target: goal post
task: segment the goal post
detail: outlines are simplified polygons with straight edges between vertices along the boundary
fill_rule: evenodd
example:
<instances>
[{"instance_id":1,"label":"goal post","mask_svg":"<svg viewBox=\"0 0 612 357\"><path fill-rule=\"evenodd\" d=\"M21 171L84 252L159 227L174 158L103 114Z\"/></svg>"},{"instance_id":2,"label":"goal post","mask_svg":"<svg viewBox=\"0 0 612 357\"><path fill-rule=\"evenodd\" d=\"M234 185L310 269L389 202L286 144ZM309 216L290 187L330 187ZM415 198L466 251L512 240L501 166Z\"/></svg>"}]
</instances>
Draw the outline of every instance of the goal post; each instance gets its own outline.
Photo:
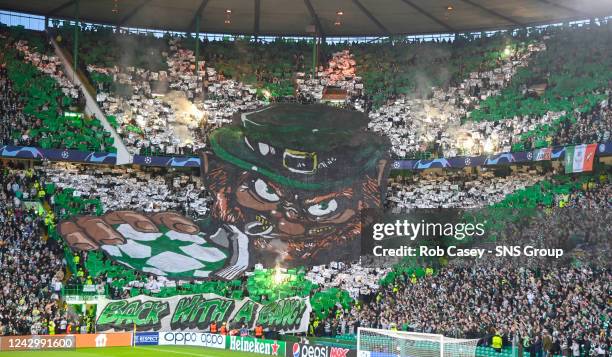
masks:
<instances>
[{"instance_id":1,"label":"goal post","mask_svg":"<svg viewBox=\"0 0 612 357\"><path fill-rule=\"evenodd\" d=\"M359 328L357 335L357 357L475 357L478 339L459 339L446 337L442 335L402 331L376 329L370 328Z\"/></svg>"}]
</instances>

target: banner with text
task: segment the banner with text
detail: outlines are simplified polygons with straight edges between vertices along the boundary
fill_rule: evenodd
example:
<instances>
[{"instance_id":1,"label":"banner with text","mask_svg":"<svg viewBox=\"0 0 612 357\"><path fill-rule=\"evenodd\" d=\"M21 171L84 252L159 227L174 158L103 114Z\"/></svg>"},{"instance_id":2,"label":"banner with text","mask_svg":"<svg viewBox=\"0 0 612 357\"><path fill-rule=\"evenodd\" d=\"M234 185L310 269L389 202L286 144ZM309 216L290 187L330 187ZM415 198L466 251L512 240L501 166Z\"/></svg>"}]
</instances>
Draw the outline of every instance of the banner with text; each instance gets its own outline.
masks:
<instances>
[{"instance_id":1,"label":"banner with text","mask_svg":"<svg viewBox=\"0 0 612 357\"><path fill-rule=\"evenodd\" d=\"M273 356L285 356L286 350L286 342L282 341L262 339L258 339L250 337L227 336L227 344L226 348L233 351L262 354Z\"/></svg>"},{"instance_id":2,"label":"banner with text","mask_svg":"<svg viewBox=\"0 0 612 357\"><path fill-rule=\"evenodd\" d=\"M303 344L295 342L292 345L291 351L287 351L287 356L290 357L356 357L357 355L356 350L342 347L325 345L313 344Z\"/></svg>"},{"instance_id":3,"label":"banner with text","mask_svg":"<svg viewBox=\"0 0 612 357\"><path fill-rule=\"evenodd\" d=\"M159 332L159 345L172 345L195 346L224 349L226 344L225 336L220 334L205 333L199 332L188 332L169 331L165 332Z\"/></svg>"},{"instance_id":4,"label":"banner with text","mask_svg":"<svg viewBox=\"0 0 612 357\"><path fill-rule=\"evenodd\" d=\"M282 299L263 305L247 298L240 300L230 299L213 294L196 294L179 296L168 298L157 298L146 296L140 296L123 300L102 300L98 306L96 323L98 332L115 331L132 331L135 327L137 331L187 331L192 332L207 331L212 322L228 322L231 328L240 328L244 323L250 330L260 323L267 331L286 332L307 332L309 317L311 310L309 299L297 297Z\"/></svg>"},{"instance_id":5,"label":"banner with text","mask_svg":"<svg viewBox=\"0 0 612 357\"><path fill-rule=\"evenodd\" d=\"M134 344L137 345L158 345L159 343L159 333L157 332L137 332L134 337Z\"/></svg>"}]
</instances>

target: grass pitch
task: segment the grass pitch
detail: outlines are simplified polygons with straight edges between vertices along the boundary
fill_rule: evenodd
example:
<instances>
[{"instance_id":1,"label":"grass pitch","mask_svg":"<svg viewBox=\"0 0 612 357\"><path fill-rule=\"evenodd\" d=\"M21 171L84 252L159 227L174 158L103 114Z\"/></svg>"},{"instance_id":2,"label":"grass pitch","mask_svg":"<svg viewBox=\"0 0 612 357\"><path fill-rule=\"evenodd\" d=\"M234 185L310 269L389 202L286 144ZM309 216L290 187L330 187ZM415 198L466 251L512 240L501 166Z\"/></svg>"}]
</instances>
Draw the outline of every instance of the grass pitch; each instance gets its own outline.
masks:
<instances>
[{"instance_id":1,"label":"grass pitch","mask_svg":"<svg viewBox=\"0 0 612 357\"><path fill-rule=\"evenodd\" d=\"M17 356L46 357L138 357L142 356L147 357L175 357L188 356L211 357L262 357L264 355L218 349L188 346L159 346L154 346L117 347L99 348L90 348L66 350L50 350L22 351L0 352L0 357L15 357Z\"/></svg>"}]
</instances>

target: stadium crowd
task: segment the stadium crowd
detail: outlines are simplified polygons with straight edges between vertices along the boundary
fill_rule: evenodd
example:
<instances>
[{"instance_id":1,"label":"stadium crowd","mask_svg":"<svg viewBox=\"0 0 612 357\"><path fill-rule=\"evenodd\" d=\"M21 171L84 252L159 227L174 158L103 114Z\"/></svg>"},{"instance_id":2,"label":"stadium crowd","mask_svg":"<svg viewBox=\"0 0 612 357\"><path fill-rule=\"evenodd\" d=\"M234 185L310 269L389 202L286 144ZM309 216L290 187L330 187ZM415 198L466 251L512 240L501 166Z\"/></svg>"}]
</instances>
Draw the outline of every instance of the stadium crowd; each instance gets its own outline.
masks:
<instances>
[{"instance_id":1,"label":"stadium crowd","mask_svg":"<svg viewBox=\"0 0 612 357\"><path fill-rule=\"evenodd\" d=\"M391 284L383 285L378 291L362 296L364 303L349 310L338 310L325 320L314 322L314 334L331 336L355 333L358 326L443 334L447 336L463 338L478 338L488 345L491 336L502 335L505 346L513 345L527 355L536 356L546 352L551 355L574 356L605 355L599 351L609 351L611 347L609 323L610 319L609 302L611 275L608 253L611 248L609 238L612 233L610 225L612 202L612 187L607 174L582 184L580 189L569 194L558 195L554 208L525 227L510 223L507 230L513 233L497 238L496 244L530 244L540 247L563 247L569 255L584 263L578 265L570 258L556 262L534 258L495 258L455 260L435 274L431 273L417 279L414 273L399 272Z\"/></svg>"},{"instance_id":2,"label":"stadium crowd","mask_svg":"<svg viewBox=\"0 0 612 357\"><path fill-rule=\"evenodd\" d=\"M514 51L502 57L502 61L494 67L472 72L462 81L455 86L431 88L431 96L415 97L411 95L402 95L382 106L370 114L371 118L370 128L390 137L393 145L393 153L398 157L410 157L419 152L430 151L441 156L449 157L466 154L473 155L483 153L486 145L486 151L510 151L512 135L507 135L512 131L516 135L528 130L539 121L535 118L515 118L497 122L468 123L465 128L461 126L461 120L483 99L497 95L508 85L519 68L527 66L532 56L541 51L546 51L545 43L536 43L528 46L519 47ZM546 116L540 120L545 123L551 120Z\"/></svg>"},{"instance_id":3,"label":"stadium crowd","mask_svg":"<svg viewBox=\"0 0 612 357\"><path fill-rule=\"evenodd\" d=\"M444 269L439 274L411 282L410 277L404 275L393 285L381 290L371 303L353 311L340 318L352 333L357 326L374 327L388 329L397 328L469 338L479 338L502 334L508 346L514 343L523 347L525 355L529 352L541 353L543 349L555 355L571 356L571 346L577 342L583 356L589 356L599 347L609 351L609 331L606 325L609 315L607 304L607 294L610 290L610 270L586 267L548 267L535 270L504 266L506 262L472 262ZM553 343L544 345L546 339Z\"/></svg>"},{"instance_id":4,"label":"stadium crowd","mask_svg":"<svg viewBox=\"0 0 612 357\"><path fill-rule=\"evenodd\" d=\"M8 28L0 26L0 46L2 50L0 57L0 84L3 90L0 100L0 142L9 145L28 145L46 148L61 148L113 152L112 141L109 133L104 130L100 122L83 114L84 95L65 73L60 59L52 52L44 34L15 27Z\"/></svg>"},{"instance_id":5,"label":"stadium crowd","mask_svg":"<svg viewBox=\"0 0 612 357\"><path fill-rule=\"evenodd\" d=\"M363 100L359 100L363 95L364 86L361 82L361 78L356 75L356 62L352 53L348 50L343 50L332 54L326 66L319 66L316 77L313 78L312 75L301 72L297 74L296 85L297 96L304 102L313 102L334 100L342 103L349 101L354 109L366 112L366 108L362 106ZM334 97L326 92L326 88L333 88L338 90Z\"/></svg>"},{"instance_id":6,"label":"stadium crowd","mask_svg":"<svg viewBox=\"0 0 612 357\"><path fill-rule=\"evenodd\" d=\"M13 171L3 167L1 174L0 205L0 274L0 334L20 334L41 333L48 331L49 321L59 324L67 316L61 307L60 298L60 291L64 276L63 252L58 242L46 238L44 234L44 225L35 205L28 204L37 197L39 190L38 176L32 171Z\"/></svg>"},{"instance_id":7,"label":"stadium crowd","mask_svg":"<svg viewBox=\"0 0 612 357\"><path fill-rule=\"evenodd\" d=\"M475 174L461 173L431 174L414 175L410 177L398 176L391 182L387 191L387 205L395 209L418 208L472 208L488 206L502 200L509 194L545 179L546 175L538 173L536 169L531 171L512 173L505 176L499 176L492 172L483 172Z\"/></svg>"},{"instance_id":8,"label":"stadium crowd","mask_svg":"<svg viewBox=\"0 0 612 357\"><path fill-rule=\"evenodd\" d=\"M607 350L609 332L605 324L610 319L606 298L610 289L610 272L604 255L603 260L587 259L592 265L577 267L546 266L537 268L526 265L519 267L500 261L484 261L466 264L454 263L434 274L417 279L409 274L402 274L389 285L380 285L381 278L390 271L371 269L358 264L333 264L312 269L306 276L324 287L340 287L362 302L351 309L331 311L329 318L313 322L313 333L319 335L351 334L359 326L406 329L425 332L443 333L450 336L473 337L501 334L507 344L515 344L526 351L543 349L568 354L576 345L584 357L600 348ZM3 229L1 249L3 266L15 267L14 261L34 256L39 264L17 265L17 269L33 272L18 290L3 290L3 333L49 332L50 325L58 333L66 330L61 327L80 325L81 318L65 313L58 305L57 299L65 269L60 246L53 240L31 240L43 236L41 217L35 211L25 209L25 202L34 201L49 178L57 177L60 166L74 171L73 176L77 177L88 171L61 164L52 164L51 169L12 171L5 167L3 175L3 224ZM577 208L595 210L612 208L612 190L604 172L598 181L591 180L582 185L580 190L558 198L555 206L563 200L564 211ZM114 279L104 275L92 280L86 273L73 275L67 282L108 285L109 297L128 298L133 289L156 291L182 283L138 273L134 281L122 288L114 286ZM583 215L568 214L555 219L554 215L541 225L540 230L550 230L551 225L557 227L581 225L570 219L584 219ZM596 240L608 246L597 246L593 240L584 242L583 250L609 251L609 230L603 230ZM33 320L24 320L16 317L28 309L32 309ZM494 190L499 184L496 178L482 179ZM516 190L524 184L525 174L518 174ZM4 278L8 279L15 272L3 270ZM87 254L82 254L78 260L87 261ZM478 187L488 192L482 183ZM16 296L13 291L25 293ZM440 197L446 197L443 190Z\"/></svg>"},{"instance_id":9,"label":"stadium crowd","mask_svg":"<svg viewBox=\"0 0 612 357\"><path fill-rule=\"evenodd\" d=\"M612 89L607 91L607 98L594 108L592 112L581 113L575 124L565 123L554 142L556 144L592 143L608 142L612 137ZM608 86L612 88L612 82Z\"/></svg>"},{"instance_id":10,"label":"stadium crowd","mask_svg":"<svg viewBox=\"0 0 612 357\"><path fill-rule=\"evenodd\" d=\"M226 78L211 67L205 67L205 61L199 62L198 76L194 75L195 57L193 51L184 48L180 39L168 39L168 52L162 52L162 57L166 60L167 69L155 71L144 68L116 65L112 67L103 67L88 65L88 71L94 80L99 80L97 100L106 114L112 117L118 132L132 153L137 154L173 154L188 155L202 148L206 140L206 135L211 129L231 122L232 115L237 112L253 110L264 104L256 99L256 90L250 86L234 80Z\"/></svg>"},{"instance_id":11,"label":"stadium crowd","mask_svg":"<svg viewBox=\"0 0 612 357\"><path fill-rule=\"evenodd\" d=\"M391 138L394 156L402 158L424 158L445 156L474 155L524 150L553 145L604 141L610 138L610 97L612 80L605 72L610 47L605 41L605 26L593 26L587 29L546 28L537 32L479 38L460 37L453 42L418 43L397 41L392 44L346 44L326 45L315 78L308 70L308 44L277 41L273 43L213 41L203 43L202 59L195 69L194 39L169 36L158 38L114 32L106 28L92 27L83 32L82 45L86 71L98 92L97 98L101 107L132 153L189 155L206 146L206 135L210 130L230 122L233 114L259 108L268 102L289 100L308 103L322 100L369 113L371 129ZM27 41L14 42L25 62L34 64L39 70L57 80L64 94L78 101L79 93L62 73L57 57L34 52ZM246 58L267 57L270 51L278 53L278 58L267 63L249 64ZM63 46L71 45L71 29L58 27ZM567 53L565 44L582 45L588 36L584 51ZM581 63L588 63L592 71L580 71ZM124 54L112 52L113 46L125 49ZM429 69L429 63L436 63L436 69ZM140 48L132 49L134 43L141 44Z\"/></svg>"},{"instance_id":12,"label":"stadium crowd","mask_svg":"<svg viewBox=\"0 0 612 357\"><path fill-rule=\"evenodd\" d=\"M26 135L20 135L17 137L13 137L13 132L21 133L25 133L34 120L22 112L23 104L18 95L12 88L13 84L8 77L8 72L6 67L3 63L0 67L0 118L3 118L0 122L0 137L3 145L20 145L27 146L36 144ZM12 118L12 120L7 120L7 118Z\"/></svg>"},{"instance_id":13,"label":"stadium crowd","mask_svg":"<svg viewBox=\"0 0 612 357\"><path fill-rule=\"evenodd\" d=\"M305 102L325 100L330 88L343 95L326 98L352 109L368 112L371 119L369 129L390 137L395 157L472 155L561 144L609 141L612 128L612 78L598 66L607 65L609 47L598 36L582 54L559 55L561 42L542 34L523 42L502 38L475 40L456 45L466 58L449 55L449 43L399 45L381 58L372 58L379 46L332 46L315 79L308 74L301 44L236 44L211 43L197 69L187 39L150 39L135 62L123 63L121 57L95 54L94 49L106 44L112 50L114 32L100 32L91 41L85 36L87 71L98 92L97 101L132 153L192 154L205 147L207 131L230 122L233 114L259 108L267 102L287 98ZM555 192L537 205L553 211L525 232L524 241L545 244L558 237L567 237L598 223L604 228L567 243L584 265L525 264L519 267L502 260L458 261L421 277L403 272L389 284L380 283L393 269L376 269L363 264L333 264L313 267L304 276L323 288L340 288L359 302L351 308L334 307L326 317L312 319L311 334L328 336L354 334L359 326L441 333L448 336L481 338L498 334L527 353L549 352L566 356L587 356L610 350L610 311L611 273L607 254L610 250L609 211L612 206L612 189L606 172L601 180L590 180L576 190ZM62 243L46 235L55 222L47 220L49 209L59 217L76 214L95 214L125 208L150 212L177 210L191 218L206 217L212 196L192 173L130 168L93 167L59 163L45 163L30 170L3 168L0 209L0 334L65 332L78 325L91 330L91 323L66 310L59 299L63 284L96 286L113 298L125 298L143 292L154 294L186 283L137 272L128 277L107 272L92 278L86 264L92 257L85 253L76 254L65 261ZM528 189L548 180L558 187L553 170L539 168L501 174L496 172L426 174L394 178L389 184L387 205L398 210L414 208L485 207L505 202L518 191L529 197ZM78 104L82 96L64 75L57 57L36 51L33 43L2 32L2 44L7 51L0 56L0 138L4 144L35 145L67 130L30 135L30 129L45 127L43 120L25 111L24 95L14 89L15 62L28 64L37 69L30 79L52 78L52 103L70 98L53 109L56 115ZM249 48L246 57L273 47L281 52L290 47L287 64L273 70L264 63L252 68L243 63L238 46ZM419 61L451 71L452 75L414 76L424 69ZM428 55L410 63L396 62L405 49L422 51ZM376 77L376 72L412 73L391 83ZM162 62L144 61L153 46ZM586 74L579 70L582 59L596 70ZM96 129L77 140L82 143L96 136ZM482 60L483 51L494 53L493 60ZM62 138L49 146L65 145L69 141ZM420 83L417 88L403 88L410 81ZM65 273L72 264L77 269L68 277ZM584 39L584 33L578 31L573 41ZM525 102L527 108L506 107ZM569 82L568 72L580 80ZM571 210L593 212L592 217Z\"/></svg>"},{"instance_id":14,"label":"stadium crowd","mask_svg":"<svg viewBox=\"0 0 612 357\"><path fill-rule=\"evenodd\" d=\"M49 164L37 168L45 174L47 183L54 184L57 189L74 189L73 196L99 200L106 211L129 209L147 212L176 211L194 218L203 217L207 215L212 198L209 192L202 185L199 177L181 171L173 173L165 170L156 171L152 170L143 171L129 168L109 167L103 167L99 168L83 165L57 163Z\"/></svg>"},{"instance_id":15,"label":"stadium crowd","mask_svg":"<svg viewBox=\"0 0 612 357\"><path fill-rule=\"evenodd\" d=\"M33 64L39 71L53 78L57 82L60 89L65 95L77 101L82 94L76 85L67 77L60 59L55 54L38 52L36 48L32 48L28 42L28 41L21 40L15 43L15 48L22 54L24 62Z\"/></svg>"},{"instance_id":16,"label":"stadium crowd","mask_svg":"<svg viewBox=\"0 0 612 357\"><path fill-rule=\"evenodd\" d=\"M369 295L376 292L380 287L380 282L392 269L388 267L383 268L378 264L366 264L366 262L360 262L360 264L348 264L340 262L331 262L330 264L318 266L313 266L306 274L306 278L322 287L327 288L334 287L347 291L352 298L357 299L361 296Z\"/></svg>"}]
</instances>

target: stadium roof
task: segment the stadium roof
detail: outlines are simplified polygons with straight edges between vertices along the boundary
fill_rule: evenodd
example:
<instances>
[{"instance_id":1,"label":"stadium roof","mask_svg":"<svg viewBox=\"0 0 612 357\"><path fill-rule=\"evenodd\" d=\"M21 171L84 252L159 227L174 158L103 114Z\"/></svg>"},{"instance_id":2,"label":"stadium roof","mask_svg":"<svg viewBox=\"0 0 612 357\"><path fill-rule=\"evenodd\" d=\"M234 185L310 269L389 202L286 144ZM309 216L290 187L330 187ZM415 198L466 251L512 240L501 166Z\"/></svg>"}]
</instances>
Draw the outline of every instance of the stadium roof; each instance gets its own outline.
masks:
<instances>
[{"instance_id":1,"label":"stadium roof","mask_svg":"<svg viewBox=\"0 0 612 357\"><path fill-rule=\"evenodd\" d=\"M235 34L309 36L316 27L324 37L355 36L384 36L392 34L407 34L449 33L510 28L590 18L599 18L612 15L612 0L79 0L80 17L83 21L129 27L187 32L195 32L196 14L201 14L200 32ZM24 12L56 18L74 18L77 0L0 0L0 9Z\"/></svg>"}]
</instances>

